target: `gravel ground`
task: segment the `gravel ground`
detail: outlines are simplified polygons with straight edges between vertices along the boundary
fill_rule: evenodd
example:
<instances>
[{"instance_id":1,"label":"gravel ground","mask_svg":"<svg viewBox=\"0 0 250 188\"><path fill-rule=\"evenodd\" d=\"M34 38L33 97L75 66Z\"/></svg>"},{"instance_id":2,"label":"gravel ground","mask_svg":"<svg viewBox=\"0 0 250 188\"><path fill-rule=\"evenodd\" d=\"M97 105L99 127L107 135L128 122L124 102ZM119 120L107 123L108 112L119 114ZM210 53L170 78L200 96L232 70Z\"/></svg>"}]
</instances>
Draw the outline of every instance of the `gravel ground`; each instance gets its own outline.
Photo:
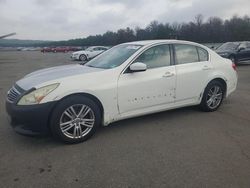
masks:
<instances>
[{"instance_id":1,"label":"gravel ground","mask_svg":"<svg viewBox=\"0 0 250 188\"><path fill-rule=\"evenodd\" d=\"M16 134L9 125L8 117L5 111L5 97L7 91L17 79L34 70L64 64L74 64L69 60L70 53L44 54L37 52L0 52L0 176L0 187L22 187L27 188L32 187L113 187L117 188L122 187L183 187L198 188L202 187L221 188L250 188L250 64L238 66L239 81L237 90L227 99L218 111L211 113L200 112L196 107L183 108L117 122L108 127L102 128L87 142L75 145L64 145L49 137L27 137Z\"/></svg>"}]
</instances>

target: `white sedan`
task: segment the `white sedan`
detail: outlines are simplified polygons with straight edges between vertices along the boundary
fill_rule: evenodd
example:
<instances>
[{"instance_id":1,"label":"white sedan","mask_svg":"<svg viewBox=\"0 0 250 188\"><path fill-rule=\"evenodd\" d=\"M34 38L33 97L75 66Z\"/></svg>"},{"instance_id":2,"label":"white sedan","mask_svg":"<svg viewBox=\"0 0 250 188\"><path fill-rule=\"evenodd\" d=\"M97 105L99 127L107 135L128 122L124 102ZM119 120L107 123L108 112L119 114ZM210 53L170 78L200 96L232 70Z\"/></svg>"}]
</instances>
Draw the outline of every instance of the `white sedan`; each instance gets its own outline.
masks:
<instances>
[{"instance_id":1,"label":"white sedan","mask_svg":"<svg viewBox=\"0 0 250 188\"><path fill-rule=\"evenodd\" d=\"M87 61L99 55L108 49L107 47L101 46L94 46L90 47L84 50L78 51L72 53L71 58L72 60Z\"/></svg>"},{"instance_id":2,"label":"white sedan","mask_svg":"<svg viewBox=\"0 0 250 188\"><path fill-rule=\"evenodd\" d=\"M221 57L213 51L202 45L192 42L173 40L155 40L151 41L140 41L121 44L112 48L90 61L84 65L72 65L55 67L34 72L26 76L17 82L8 92L6 105L7 111L10 116L12 121L12 125L17 132L24 134L37 134L51 131L54 136L67 143L75 143L84 141L92 136L100 125L106 125L119 120L148 114L191 105L198 105L202 110L210 112L218 109L224 99L236 89L237 81L237 75L234 64L229 60Z\"/></svg>"}]
</instances>

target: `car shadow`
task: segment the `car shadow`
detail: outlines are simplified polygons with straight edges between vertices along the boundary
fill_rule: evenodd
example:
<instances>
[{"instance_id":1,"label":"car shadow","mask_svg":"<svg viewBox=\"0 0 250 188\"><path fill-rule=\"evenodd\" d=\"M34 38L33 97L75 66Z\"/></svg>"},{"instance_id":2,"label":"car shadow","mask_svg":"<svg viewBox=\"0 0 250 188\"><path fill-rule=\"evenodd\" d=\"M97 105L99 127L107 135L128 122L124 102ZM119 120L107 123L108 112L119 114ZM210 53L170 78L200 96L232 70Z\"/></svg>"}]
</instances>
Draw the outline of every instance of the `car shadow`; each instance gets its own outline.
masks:
<instances>
[{"instance_id":1,"label":"car shadow","mask_svg":"<svg viewBox=\"0 0 250 188\"><path fill-rule=\"evenodd\" d=\"M97 134L102 134L106 132L112 131L114 129L128 129L135 126L138 128L144 126L151 126L151 124L155 124L153 125L156 126L160 124L160 122L168 122L168 120L173 120L181 116L194 114L194 115L198 114L203 113L197 106L191 106L187 107L184 107L176 109L170 110L165 111L151 114L127 119L118 121L110 124L107 126L101 126Z\"/></svg>"},{"instance_id":2,"label":"car shadow","mask_svg":"<svg viewBox=\"0 0 250 188\"><path fill-rule=\"evenodd\" d=\"M192 106L188 107L185 107L177 109L170 110L156 113L137 117L118 121L110 124L110 125L104 127L104 126L99 127L98 131L95 134L89 141L94 140L92 141L97 142L100 137L102 138L108 135L114 131L120 131L133 128L142 129L149 126L153 125L157 128L162 122L168 122L168 120L174 121L176 117L177 118L181 116L189 115L193 114L196 115L202 113L198 108L197 106ZM15 143L26 146L29 145L40 147L42 147L45 145L51 145L48 147L59 147L65 145L65 144L53 138L51 134L46 135L28 136L22 135L12 131L12 133L10 133L10 137Z\"/></svg>"}]
</instances>

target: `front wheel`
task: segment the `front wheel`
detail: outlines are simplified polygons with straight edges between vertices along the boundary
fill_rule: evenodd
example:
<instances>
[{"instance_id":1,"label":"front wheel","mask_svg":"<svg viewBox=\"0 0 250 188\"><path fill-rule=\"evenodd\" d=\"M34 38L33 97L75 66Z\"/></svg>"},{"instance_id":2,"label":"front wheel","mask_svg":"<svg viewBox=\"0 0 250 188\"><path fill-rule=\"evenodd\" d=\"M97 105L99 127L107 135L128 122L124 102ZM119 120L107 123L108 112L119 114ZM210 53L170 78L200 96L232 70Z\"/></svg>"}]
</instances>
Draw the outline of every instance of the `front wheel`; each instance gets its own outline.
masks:
<instances>
[{"instance_id":1,"label":"front wheel","mask_svg":"<svg viewBox=\"0 0 250 188\"><path fill-rule=\"evenodd\" d=\"M67 143L77 143L82 142L88 139L95 133L97 128L101 122L101 115L100 110L98 106L95 102L90 99L86 97L76 95L78 96L72 96L65 99L60 102L56 107L53 112L50 125L53 135L60 140Z\"/></svg>"},{"instance_id":2,"label":"front wheel","mask_svg":"<svg viewBox=\"0 0 250 188\"><path fill-rule=\"evenodd\" d=\"M87 56L83 54L82 55L81 54L79 58L80 60L81 61L87 61Z\"/></svg>"},{"instance_id":3,"label":"front wheel","mask_svg":"<svg viewBox=\"0 0 250 188\"><path fill-rule=\"evenodd\" d=\"M214 111L218 109L222 102L224 97L225 89L222 83L218 81L215 80L215 81L210 82L207 86L204 92L201 103L200 104L200 108L204 111L209 112Z\"/></svg>"}]
</instances>

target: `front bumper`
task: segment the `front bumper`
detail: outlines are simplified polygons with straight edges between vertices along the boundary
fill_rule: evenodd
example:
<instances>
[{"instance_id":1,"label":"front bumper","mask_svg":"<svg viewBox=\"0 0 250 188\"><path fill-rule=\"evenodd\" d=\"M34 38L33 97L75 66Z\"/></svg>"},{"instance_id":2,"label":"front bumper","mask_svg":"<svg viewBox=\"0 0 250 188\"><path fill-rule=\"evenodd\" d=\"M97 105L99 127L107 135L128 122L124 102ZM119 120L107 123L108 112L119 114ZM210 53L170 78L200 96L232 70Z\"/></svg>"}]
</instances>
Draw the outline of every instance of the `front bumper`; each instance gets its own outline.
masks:
<instances>
[{"instance_id":1,"label":"front bumper","mask_svg":"<svg viewBox=\"0 0 250 188\"><path fill-rule=\"evenodd\" d=\"M71 59L74 60L79 60L79 56L75 55L71 55Z\"/></svg>"},{"instance_id":2,"label":"front bumper","mask_svg":"<svg viewBox=\"0 0 250 188\"><path fill-rule=\"evenodd\" d=\"M33 105L25 105L19 106L14 103L11 103L7 101L6 104L6 110L10 117L10 122L15 131L21 134L28 135L36 135L47 134L50 132L49 129L49 118L53 108L56 102L51 102L43 104Z\"/></svg>"}]
</instances>

